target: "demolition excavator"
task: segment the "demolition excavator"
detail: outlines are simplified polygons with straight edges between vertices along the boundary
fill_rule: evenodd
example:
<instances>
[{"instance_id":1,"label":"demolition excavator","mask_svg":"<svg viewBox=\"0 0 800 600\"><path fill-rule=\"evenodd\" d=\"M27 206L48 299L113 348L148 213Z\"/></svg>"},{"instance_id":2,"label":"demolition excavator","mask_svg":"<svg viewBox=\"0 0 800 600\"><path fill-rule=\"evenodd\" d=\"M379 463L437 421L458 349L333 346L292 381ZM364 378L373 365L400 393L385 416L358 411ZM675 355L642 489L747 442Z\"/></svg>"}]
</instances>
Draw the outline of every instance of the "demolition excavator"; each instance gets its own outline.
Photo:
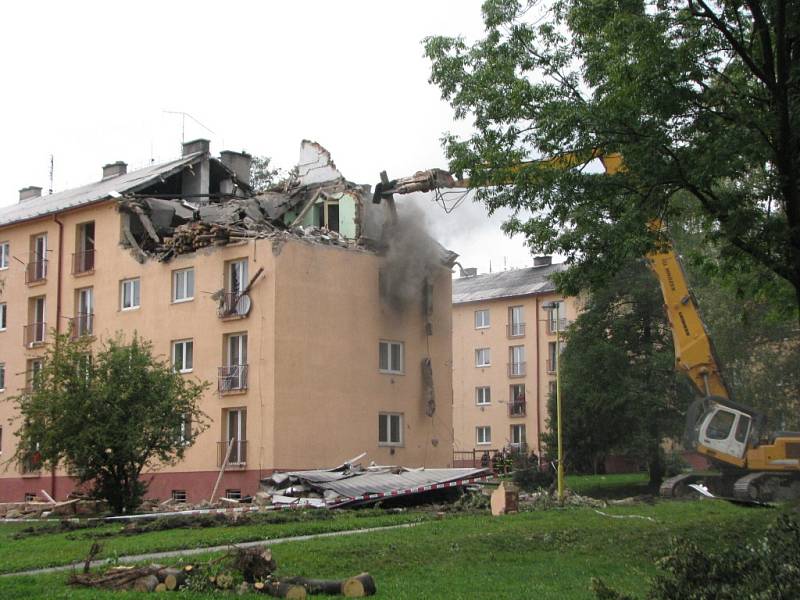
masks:
<instances>
[{"instance_id":1,"label":"demolition excavator","mask_svg":"<svg viewBox=\"0 0 800 600\"><path fill-rule=\"evenodd\" d=\"M701 485L712 494L745 502L762 502L800 498L800 432L769 431L765 415L754 408L735 402L723 376L711 339L701 318L697 303L690 289L678 255L668 238L660 219L648 224L651 231L662 233L660 244L647 257L649 265L659 281L674 342L676 369L688 376L698 396L687 410L683 447L703 455L719 472L714 474L684 473L664 481L659 491L663 497L677 497L689 494L691 484ZM433 169L390 181L384 171L372 197L374 202L386 201L394 214L394 194L434 191L440 199L441 190L473 189L469 179L458 179L445 170ZM511 182L522 169L575 168L599 158L607 175L613 175L625 168L620 154L593 150L583 155L571 153L540 161L523 162L508 169L498 180Z\"/></svg>"}]
</instances>

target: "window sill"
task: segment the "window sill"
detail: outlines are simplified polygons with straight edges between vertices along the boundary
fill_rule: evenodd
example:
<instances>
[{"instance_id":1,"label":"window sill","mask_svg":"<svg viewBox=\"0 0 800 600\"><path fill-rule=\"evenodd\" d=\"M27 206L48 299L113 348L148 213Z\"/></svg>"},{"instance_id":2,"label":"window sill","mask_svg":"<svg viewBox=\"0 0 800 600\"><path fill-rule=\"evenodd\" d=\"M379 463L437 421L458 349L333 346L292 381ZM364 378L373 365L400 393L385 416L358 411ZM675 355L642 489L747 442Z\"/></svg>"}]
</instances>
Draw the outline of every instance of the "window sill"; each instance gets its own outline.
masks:
<instances>
[{"instance_id":1,"label":"window sill","mask_svg":"<svg viewBox=\"0 0 800 600\"><path fill-rule=\"evenodd\" d=\"M491 406L491 403L476 403L476 406L480 407L484 407Z\"/></svg>"},{"instance_id":2,"label":"window sill","mask_svg":"<svg viewBox=\"0 0 800 600\"><path fill-rule=\"evenodd\" d=\"M174 299L172 300L172 304L181 304L185 303L194 301L194 296L190 298L180 299Z\"/></svg>"},{"instance_id":3,"label":"window sill","mask_svg":"<svg viewBox=\"0 0 800 600\"><path fill-rule=\"evenodd\" d=\"M234 314L226 315L219 316L219 319L224 322L229 321L235 321L247 318L248 314L250 313L242 315L238 314Z\"/></svg>"},{"instance_id":4,"label":"window sill","mask_svg":"<svg viewBox=\"0 0 800 600\"><path fill-rule=\"evenodd\" d=\"M141 305L133 307L124 307L120 309L120 312L129 312L139 310L141 307Z\"/></svg>"},{"instance_id":5,"label":"window sill","mask_svg":"<svg viewBox=\"0 0 800 600\"><path fill-rule=\"evenodd\" d=\"M30 342L24 346L27 348L30 349L34 349L42 347L46 345L46 341L38 341L34 342Z\"/></svg>"},{"instance_id":6,"label":"window sill","mask_svg":"<svg viewBox=\"0 0 800 600\"><path fill-rule=\"evenodd\" d=\"M479 368L487 368L491 366L491 364L484 364L482 365L477 365L474 367Z\"/></svg>"},{"instance_id":7,"label":"window sill","mask_svg":"<svg viewBox=\"0 0 800 600\"><path fill-rule=\"evenodd\" d=\"M388 375L405 375L404 371L395 371L383 370L379 370L380 375L381 374Z\"/></svg>"},{"instance_id":8,"label":"window sill","mask_svg":"<svg viewBox=\"0 0 800 600\"><path fill-rule=\"evenodd\" d=\"M378 445L379 447L396 448L404 448L404 444L400 443L379 442Z\"/></svg>"},{"instance_id":9,"label":"window sill","mask_svg":"<svg viewBox=\"0 0 800 600\"><path fill-rule=\"evenodd\" d=\"M76 273L72 273L72 276L78 278L84 277L91 276L95 274L95 270L91 268L91 270L84 271Z\"/></svg>"},{"instance_id":10,"label":"window sill","mask_svg":"<svg viewBox=\"0 0 800 600\"><path fill-rule=\"evenodd\" d=\"M193 372L193 369L186 369L184 370L178 370L177 372L180 374L189 374Z\"/></svg>"},{"instance_id":11,"label":"window sill","mask_svg":"<svg viewBox=\"0 0 800 600\"><path fill-rule=\"evenodd\" d=\"M248 391L247 387L243 389L239 389L222 391L218 392L220 396L237 396L246 394Z\"/></svg>"},{"instance_id":12,"label":"window sill","mask_svg":"<svg viewBox=\"0 0 800 600\"><path fill-rule=\"evenodd\" d=\"M26 282L27 287L36 287L44 285L48 282L46 278L45 279L35 280L37 281Z\"/></svg>"},{"instance_id":13,"label":"window sill","mask_svg":"<svg viewBox=\"0 0 800 600\"><path fill-rule=\"evenodd\" d=\"M491 446L492 444L492 442L476 442L476 445L479 446Z\"/></svg>"}]
</instances>

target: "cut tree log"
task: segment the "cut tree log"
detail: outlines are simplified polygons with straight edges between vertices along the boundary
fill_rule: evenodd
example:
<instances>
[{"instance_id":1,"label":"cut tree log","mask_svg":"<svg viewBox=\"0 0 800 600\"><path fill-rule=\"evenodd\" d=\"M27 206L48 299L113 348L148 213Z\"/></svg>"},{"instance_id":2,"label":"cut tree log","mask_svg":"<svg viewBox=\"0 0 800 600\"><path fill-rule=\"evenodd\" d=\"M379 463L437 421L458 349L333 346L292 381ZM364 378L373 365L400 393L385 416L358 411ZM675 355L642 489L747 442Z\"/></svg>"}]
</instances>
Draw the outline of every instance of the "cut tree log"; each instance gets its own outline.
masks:
<instances>
[{"instance_id":1,"label":"cut tree log","mask_svg":"<svg viewBox=\"0 0 800 600\"><path fill-rule=\"evenodd\" d=\"M282 579L283 583L298 585L303 586L310 595L317 595L321 594L330 595L343 595L342 589L344 581L340 580L334 580L314 579L302 577L290 577L292 578Z\"/></svg>"},{"instance_id":2,"label":"cut tree log","mask_svg":"<svg viewBox=\"0 0 800 600\"><path fill-rule=\"evenodd\" d=\"M160 583L155 587L154 591L158 593L169 591L167 587L164 583Z\"/></svg>"},{"instance_id":3,"label":"cut tree log","mask_svg":"<svg viewBox=\"0 0 800 600\"><path fill-rule=\"evenodd\" d=\"M167 590L172 591L176 590L186 582L187 575L185 571L173 568L164 568L159 570L156 574L160 582L165 584Z\"/></svg>"},{"instance_id":4,"label":"cut tree log","mask_svg":"<svg viewBox=\"0 0 800 600\"><path fill-rule=\"evenodd\" d=\"M293 600L305 600L307 596L306 590L303 586L284 583L268 583L259 591L273 597L286 598Z\"/></svg>"},{"instance_id":5,"label":"cut tree log","mask_svg":"<svg viewBox=\"0 0 800 600\"><path fill-rule=\"evenodd\" d=\"M136 580L133 585L133 589L138 592L153 592L160 583L158 579L155 575L147 575Z\"/></svg>"},{"instance_id":6,"label":"cut tree log","mask_svg":"<svg viewBox=\"0 0 800 600\"><path fill-rule=\"evenodd\" d=\"M356 598L370 596L376 594L376 588L374 580L369 573L362 573L354 577L349 578L342 584L342 592L345 597Z\"/></svg>"}]
</instances>

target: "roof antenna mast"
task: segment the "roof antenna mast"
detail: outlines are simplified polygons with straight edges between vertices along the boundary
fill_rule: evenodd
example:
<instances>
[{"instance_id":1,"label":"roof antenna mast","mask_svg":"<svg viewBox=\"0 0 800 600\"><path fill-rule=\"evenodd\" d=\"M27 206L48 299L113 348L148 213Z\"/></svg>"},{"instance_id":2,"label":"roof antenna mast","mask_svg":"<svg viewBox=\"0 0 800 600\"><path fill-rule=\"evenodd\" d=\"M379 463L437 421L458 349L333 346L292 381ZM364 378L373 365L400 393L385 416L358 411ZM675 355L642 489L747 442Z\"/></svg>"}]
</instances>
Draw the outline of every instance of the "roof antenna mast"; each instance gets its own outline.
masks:
<instances>
[{"instance_id":1,"label":"roof antenna mast","mask_svg":"<svg viewBox=\"0 0 800 600\"><path fill-rule=\"evenodd\" d=\"M182 111L177 111L163 110L164 113L171 114L181 115L181 146L185 141L185 129L186 117L188 117L197 124L199 125L213 135L216 135L215 132L210 129L189 113Z\"/></svg>"},{"instance_id":2,"label":"roof antenna mast","mask_svg":"<svg viewBox=\"0 0 800 600\"><path fill-rule=\"evenodd\" d=\"M53 154L50 155L49 170L49 185L48 194L51 195L53 194L54 168L54 158Z\"/></svg>"}]
</instances>

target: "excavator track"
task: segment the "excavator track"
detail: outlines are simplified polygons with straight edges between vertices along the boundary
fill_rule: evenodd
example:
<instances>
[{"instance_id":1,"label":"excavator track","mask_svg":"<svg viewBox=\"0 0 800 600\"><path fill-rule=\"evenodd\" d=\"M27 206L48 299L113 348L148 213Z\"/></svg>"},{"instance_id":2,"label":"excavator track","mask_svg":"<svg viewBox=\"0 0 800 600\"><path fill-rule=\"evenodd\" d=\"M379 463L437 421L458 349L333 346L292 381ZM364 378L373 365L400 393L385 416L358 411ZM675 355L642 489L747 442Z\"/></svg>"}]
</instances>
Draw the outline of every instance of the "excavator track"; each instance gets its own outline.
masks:
<instances>
[{"instance_id":1,"label":"excavator track","mask_svg":"<svg viewBox=\"0 0 800 600\"><path fill-rule=\"evenodd\" d=\"M789 473L771 472L767 471L750 473L738 479L734 484L734 498L743 501L768 502L788 500L794 500L800 498L800 477Z\"/></svg>"},{"instance_id":2,"label":"excavator track","mask_svg":"<svg viewBox=\"0 0 800 600\"><path fill-rule=\"evenodd\" d=\"M726 496L730 495L730 478L720 474L683 473L667 479L662 482L659 491L660 496L666 498L676 498L693 497L697 493L688 486L691 484L700 483L706 486L713 495Z\"/></svg>"}]
</instances>

